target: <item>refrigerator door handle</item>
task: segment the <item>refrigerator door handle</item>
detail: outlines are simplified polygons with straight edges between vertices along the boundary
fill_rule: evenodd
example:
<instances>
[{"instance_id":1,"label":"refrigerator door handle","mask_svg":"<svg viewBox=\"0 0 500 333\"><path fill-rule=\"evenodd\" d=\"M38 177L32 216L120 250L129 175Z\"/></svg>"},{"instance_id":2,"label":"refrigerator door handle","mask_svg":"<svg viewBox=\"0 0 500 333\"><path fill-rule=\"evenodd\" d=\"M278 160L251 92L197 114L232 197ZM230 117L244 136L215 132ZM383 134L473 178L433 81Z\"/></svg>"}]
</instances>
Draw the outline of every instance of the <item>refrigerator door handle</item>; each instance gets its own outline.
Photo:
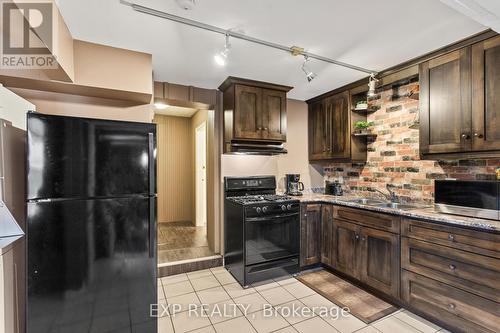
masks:
<instances>
[{"instance_id":1,"label":"refrigerator door handle","mask_svg":"<svg viewBox=\"0 0 500 333\"><path fill-rule=\"evenodd\" d=\"M155 258L156 248L156 222L155 224L156 218L156 197L150 197L149 200L149 227L148 225L149 233L149 257L151 258Z\"/></svg>"},{"instance_id":2,"label":"refrigerator door handle","mask_svg":"<svg viewBox=\"0 0 500 333\"><path fill-rule=\"evenodd\" d=\"M152 133L148 133L148 138L149 160L149 194L152 195L156 192L155 189L155 159L156 161L154 154L154 134Z\"/></svg>"}]
</instances>

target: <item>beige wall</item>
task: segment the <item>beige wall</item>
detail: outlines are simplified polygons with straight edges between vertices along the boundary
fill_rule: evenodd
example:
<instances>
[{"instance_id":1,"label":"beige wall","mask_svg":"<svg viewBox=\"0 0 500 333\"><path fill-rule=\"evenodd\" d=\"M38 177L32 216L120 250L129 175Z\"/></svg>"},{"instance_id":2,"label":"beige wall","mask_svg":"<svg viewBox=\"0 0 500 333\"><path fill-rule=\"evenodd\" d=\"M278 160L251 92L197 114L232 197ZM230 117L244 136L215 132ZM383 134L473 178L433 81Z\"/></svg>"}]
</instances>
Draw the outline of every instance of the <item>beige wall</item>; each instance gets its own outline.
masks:
<instances>
[{"instance_id":1,"label":"beige wall","mask_svg":"<svg viewBox=\"0 0 500 333\"><path fill-rule=\"evenodd\" d=\"M152 55L145 53L102 45L78 40L74 40L74 54L75 82L80 85L87 86L148 94L152 95L153 91L152 71Z\"/></svg>"},{"instance_id":2,"label":"beige wall","mask_svg":"<svg viewBox=\"0 0 500 333\"><path fill-rule=\"evenodd\" d=\"M157 182L158 204L158 222L193 221L193 202L192 147L191 124L190 118L155 115L154 121L157 125Z\"/></svg>"},{"instance_id":3,"label":"beige wall","mask_svg":"<svg viewBox=\"0 0 500 333\"><path fill-rule=\"evenodd\" d=\"M13 92L35 105L37 111L41 113L59 115L83 117L101 119L107 119L127 121L146 122L151 122L153 114L152 107L150 104L137 105L131 102L109 99L57 93L15 88L8 88Z\"/></svg>"},{"instance_id":4,"label":"beige wall","mask_svg":"<svg viewBox=\"0 0 500 333\"><path fill-rule=\"evenodd\" d=\"M289 153L279 156L277 160L277 168L278 186L280 190L285 190L284 183L284 176L288 173L299 173L306 189L308 188L324 186L324 182L321 168L316 169L313 165L309 164L308 155L308 108L306 102L289 99L287 101L287 142L284 144Z\"/></svg>"}]
</instances>

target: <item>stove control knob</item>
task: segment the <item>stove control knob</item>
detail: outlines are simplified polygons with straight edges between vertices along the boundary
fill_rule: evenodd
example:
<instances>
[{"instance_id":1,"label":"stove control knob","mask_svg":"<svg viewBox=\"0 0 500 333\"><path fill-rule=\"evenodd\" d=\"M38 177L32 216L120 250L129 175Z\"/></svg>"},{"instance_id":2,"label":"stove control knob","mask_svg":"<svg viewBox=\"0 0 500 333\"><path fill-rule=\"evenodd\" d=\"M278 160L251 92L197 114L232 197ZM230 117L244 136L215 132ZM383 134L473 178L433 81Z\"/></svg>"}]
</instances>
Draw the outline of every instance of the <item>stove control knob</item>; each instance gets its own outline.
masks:
<instances>
[{"instance_id":1,"label":"stove control knob","mask_svg":"<svg viewBox=\"0 0 500 333\"><path fill-rule=\"evenodd\" d=\"M260 214L262 210L260 209L262 208L258 207L256 208L256 212Z\"/></svg>"},{"instance_id":2,"label":"stove control knob","mask_svg":"<svg viewBox=\"0 0 500 333\"><path fill-rule=\"evenodd\" d=\"M287 209L285 205L282 205L281 207L282 211L285 211Z\"/></svg>"},{"instance_id":3,"label":"stove control knob","mask_svg":"<svg viewBox=\"0 0 500 333\"><path fill-rule=\"evenodd\" d=\"M287 206L287 210L291 210L292 208L292 207L289 203Z\"/></svg>"},{"instance_id":4,"label":"stove control knob","mask_svg":"<svg viewBox=\"0 0 500 333\"><path fill-rule=\"evenodd\" d=\"M267 206L265 206L262 208L262 212L265 213L266 213L268 209Z\"/></svg>"}]
</instances>

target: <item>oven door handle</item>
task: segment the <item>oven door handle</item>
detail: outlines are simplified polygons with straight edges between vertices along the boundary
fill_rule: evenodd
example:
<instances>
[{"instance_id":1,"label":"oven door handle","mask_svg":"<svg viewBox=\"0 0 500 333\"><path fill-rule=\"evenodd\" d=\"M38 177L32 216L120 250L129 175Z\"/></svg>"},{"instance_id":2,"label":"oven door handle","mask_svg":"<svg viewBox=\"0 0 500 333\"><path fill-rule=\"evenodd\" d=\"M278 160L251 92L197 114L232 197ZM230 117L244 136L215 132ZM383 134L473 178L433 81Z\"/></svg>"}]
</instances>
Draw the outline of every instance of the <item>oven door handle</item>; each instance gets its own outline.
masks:
<instances>
[{"instance_id":1,"label":"oven door handle","mask_svg":"<svg viewBox=\"0 0 500 333\"><path fill-rule=\"evenodd\" d=\"M268 221L274 219L280 219L292 217L298 217L300 213L296 212L294 213L287 214L273 215L262 217L258 217L246 218L245 220L248 222L255 222ZM281 222L279 221L272 221L275 222Z\"/></svg>"}]
</instances>

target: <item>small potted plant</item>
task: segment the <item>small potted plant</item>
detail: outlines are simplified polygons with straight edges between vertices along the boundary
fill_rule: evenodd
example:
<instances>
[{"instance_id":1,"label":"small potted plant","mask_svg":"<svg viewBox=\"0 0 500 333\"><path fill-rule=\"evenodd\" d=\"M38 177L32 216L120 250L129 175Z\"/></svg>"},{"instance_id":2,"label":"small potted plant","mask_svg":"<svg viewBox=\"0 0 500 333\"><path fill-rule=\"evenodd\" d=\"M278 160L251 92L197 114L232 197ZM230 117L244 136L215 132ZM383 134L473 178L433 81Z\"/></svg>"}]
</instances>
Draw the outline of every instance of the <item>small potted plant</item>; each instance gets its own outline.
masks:
<instances>
[{"instance_id":1,"label":"small potted plant","mask_svg":"<svg viewBox=\"0 0 500 333\"><path fill-rule=\"evenodd\" d=\"M374 124L374 122L370 121L358 121L354 123L355 133L360 134L371 134L371 128Z\"/></svg>"}]
</instances>

